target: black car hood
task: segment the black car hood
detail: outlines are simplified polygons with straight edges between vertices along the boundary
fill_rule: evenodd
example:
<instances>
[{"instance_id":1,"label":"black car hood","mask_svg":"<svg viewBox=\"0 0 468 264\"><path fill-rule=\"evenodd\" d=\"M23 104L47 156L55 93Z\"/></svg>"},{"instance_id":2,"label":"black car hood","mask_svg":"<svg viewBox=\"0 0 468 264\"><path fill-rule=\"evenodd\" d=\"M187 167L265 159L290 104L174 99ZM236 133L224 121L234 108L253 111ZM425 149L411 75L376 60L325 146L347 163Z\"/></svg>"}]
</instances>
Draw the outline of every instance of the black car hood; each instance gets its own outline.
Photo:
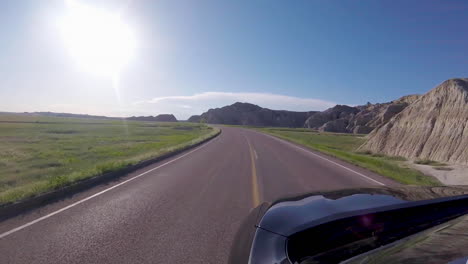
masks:
<instances>
[{"instance_id":1,"label":"black car hood","mask_svg":"<svg viewBox=\"0 0 468 264\"><path fill-rule=\"evenodd\" d=\"M271 203L265 203L261 205L261 209L257 216L256 225L261 228L284 236L288 236L296 232L301 223L313 222L317 225L340 217L340 215L344 215L378 207L382 207L400 204L411 201L419 201L468 194L468 186L447 186L427 187L401 186L403 187L393 188L382 187L376 188L359 188L309 193L291 197L286 197Z\"/></svg>"},{"instance_id":2,"label":"black car hood","mask_svg":"<svg viewBox=\"0 0 468 264\"><path fill-rule=\"evenodd\" d=\"M284 201L273 205L265 214L258 225L261 228L284 236L288 236L293 234L304 225L313 222L318 225L324 222L330 221L329 217L333 216L337 217L346 213L353 212L374 208L404 203L407 201L389 195L373 194L353 194L355 195L346 196L335 200L327 198L321 195L310 196L299 200L291 201Z\"/></svg>"},{"instance_id":3,"label":"black car hood","mask_svg":"<svg viewBox=\"0 0 468 264\"><path fill-rule=\"evenodd\" d=\"M284 242L296 235L296 230L303 230L342 218L344 219L350 216L363 216L367 215L366 211L379 211L388 208L394 208L412 206L412 202L423 203L433 199L442 200L461 195L468 194L468 186L451 186L425 187L401 186L394 188L381 187L377 188L360 188L306 193L296 196L283 198L272 203L265 202L251 211L248 217L244 219L236 235L230 254L229 263L248 263L250 257L261 261L256 263L265 263L266 259L275 261L267 263L283 263L278 260L284 260L284 256L275 256L279 252L284 252ZM466 254L457 254L444 250L444 252L448 252L445 263L460 257L466 256ZM253 250L255 245L262 245L261 249ZM363 217L362 221L373 220Z\"/></svg>"}]
</instances>

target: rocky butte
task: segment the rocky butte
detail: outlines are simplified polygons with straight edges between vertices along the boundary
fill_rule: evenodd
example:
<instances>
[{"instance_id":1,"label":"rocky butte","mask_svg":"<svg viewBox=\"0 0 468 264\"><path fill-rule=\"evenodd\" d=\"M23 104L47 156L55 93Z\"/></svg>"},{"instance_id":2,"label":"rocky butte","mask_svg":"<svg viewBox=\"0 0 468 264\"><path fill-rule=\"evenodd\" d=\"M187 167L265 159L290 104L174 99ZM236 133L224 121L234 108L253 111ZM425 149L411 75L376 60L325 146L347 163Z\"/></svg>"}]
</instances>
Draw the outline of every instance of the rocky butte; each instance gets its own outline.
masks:
<instances>
[{"instance_id":1,"label":"rocky butte","mask_svg":"<svg viewBox=\"0 0 468 264\"><path fill-rule=\"evenodd\" d=\"M443 162L468 164L468 78L459 78L447 80L419 98L383 125L372 131L364 145L359 149L395 156L401 156L413 159L426 159Z\"/></svg>"}]
</instances>

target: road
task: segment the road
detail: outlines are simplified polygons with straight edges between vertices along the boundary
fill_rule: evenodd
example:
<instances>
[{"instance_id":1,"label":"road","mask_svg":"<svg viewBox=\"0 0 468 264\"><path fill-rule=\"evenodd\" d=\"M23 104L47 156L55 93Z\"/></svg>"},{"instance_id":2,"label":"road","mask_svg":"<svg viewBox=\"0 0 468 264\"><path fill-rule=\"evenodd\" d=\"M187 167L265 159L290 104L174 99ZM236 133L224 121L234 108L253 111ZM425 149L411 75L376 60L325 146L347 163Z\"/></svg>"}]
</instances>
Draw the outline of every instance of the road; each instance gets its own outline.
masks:
<instances>
[{"instance_id":1,"label":"road","mask_svg":"<svg viewBox=\"0 0 468 264\"><path fill-rule=\"evenodd\" d=\"M233 237L240 223L253 207L264 201L272 201L284 196L320 190L369 186L394 185L391 181L362 169L308 150L290 143L247 129L224 127L221 135L197 148L130 174L114 182L96 187L66 199L0 223L0 263L226 263Z\"/></svg>"}]
</instances>

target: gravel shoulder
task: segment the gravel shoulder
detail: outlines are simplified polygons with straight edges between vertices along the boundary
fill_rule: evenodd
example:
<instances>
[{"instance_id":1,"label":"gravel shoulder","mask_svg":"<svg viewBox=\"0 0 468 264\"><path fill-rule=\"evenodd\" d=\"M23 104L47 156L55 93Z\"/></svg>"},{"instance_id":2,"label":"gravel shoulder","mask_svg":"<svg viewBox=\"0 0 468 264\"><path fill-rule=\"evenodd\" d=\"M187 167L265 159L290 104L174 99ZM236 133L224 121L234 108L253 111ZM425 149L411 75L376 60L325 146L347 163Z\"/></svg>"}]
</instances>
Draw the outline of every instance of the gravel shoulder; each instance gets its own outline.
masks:
<instances>
[{"instance_id":1,"label":"gravel shoulder","mask_svg":"<svg viewBox=\"0 0 468 264\"><path fill-rule=\"evenodd\" d=\"M411 167L418 170L423 173L427 175L433 176L446 185L468 185L468 165L449 164L443 167L448 169L446 170L437 170L434 166L426 165L415 164L408 161L407 164Z\"/></svg>"}]
</instances>

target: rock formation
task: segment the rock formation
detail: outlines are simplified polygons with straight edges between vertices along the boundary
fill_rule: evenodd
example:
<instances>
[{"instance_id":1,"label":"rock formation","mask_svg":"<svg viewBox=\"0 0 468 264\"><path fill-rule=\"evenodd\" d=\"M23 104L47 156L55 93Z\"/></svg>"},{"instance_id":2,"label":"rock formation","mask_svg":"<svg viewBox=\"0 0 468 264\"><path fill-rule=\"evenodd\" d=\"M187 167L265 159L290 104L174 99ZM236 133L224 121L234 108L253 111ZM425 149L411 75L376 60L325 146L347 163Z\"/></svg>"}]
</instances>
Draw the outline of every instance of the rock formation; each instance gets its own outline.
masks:
<instances>
[{"instance_id":1,"label":"rock formation","mask_svg":"<svg viewBox=\"0 0 468 264\"><path fill-rule=\"evenodd\" d=\"M199 115L195 115L191 116L187 121L189 122L198 123L201 121L201 116Z\"/></svg>"},{"instance_id":2,"label":"rock formation","mask_svg":"<svg viewBox=\"0 0 468 264\"><path fill-rule=\"evenodd\" d=\"M343 133L348 132L346 129L351 118L360 111L358 108L344 105L337 105L322 112L315 113L307 119L305 123L305 127L315 129L322 131L339 132Z\"/></svg>"},{"instance_id":3,"label":"rock formation","mask_svg":"<svg viewBox=\"0 0 468 264\"><path fill-rule=\"evenodd\" d=\"M316 112L298 112L279 110L272 110L248 103L240 103L238 102L231 105L215 109L211 109L199 116L193 116L188 119L190 120L215 124L243 125L260 126L292 127L303 127L305 120L311 115Z\"/></svg>"},{"instance_id":4,"label":"rock formation","mask_svg":"<svg viewBox=\"0 0 468 264\"><path fill-rule=\"evenodd\" d=\"M402 156L412 159L427 159L444 162L468 164L468 79L452 79L444 82L440 85L419 98L404 98L413 102L397 115L392 118L385 124L377 128L370 134L368 139L360 149L389 155Z\"/></svg>"},{"instance_id":5,"label":"rock formation","mask_svg":"<svg viewBox=\"0 0 468 264\"><path fill-rule=\"evenodd\" d=\"M419 95L410 95L388 103L381 103L373 104L369 103L365 105L353 107L342 105L338 105L322 112L319 112L309 117L305 123L305 127L321 131L345 133L365 134L370 133L373 129L382 125L389 121L394 116L403 110L412 102L419 98Z\"/></svg>"}]
</instances>

